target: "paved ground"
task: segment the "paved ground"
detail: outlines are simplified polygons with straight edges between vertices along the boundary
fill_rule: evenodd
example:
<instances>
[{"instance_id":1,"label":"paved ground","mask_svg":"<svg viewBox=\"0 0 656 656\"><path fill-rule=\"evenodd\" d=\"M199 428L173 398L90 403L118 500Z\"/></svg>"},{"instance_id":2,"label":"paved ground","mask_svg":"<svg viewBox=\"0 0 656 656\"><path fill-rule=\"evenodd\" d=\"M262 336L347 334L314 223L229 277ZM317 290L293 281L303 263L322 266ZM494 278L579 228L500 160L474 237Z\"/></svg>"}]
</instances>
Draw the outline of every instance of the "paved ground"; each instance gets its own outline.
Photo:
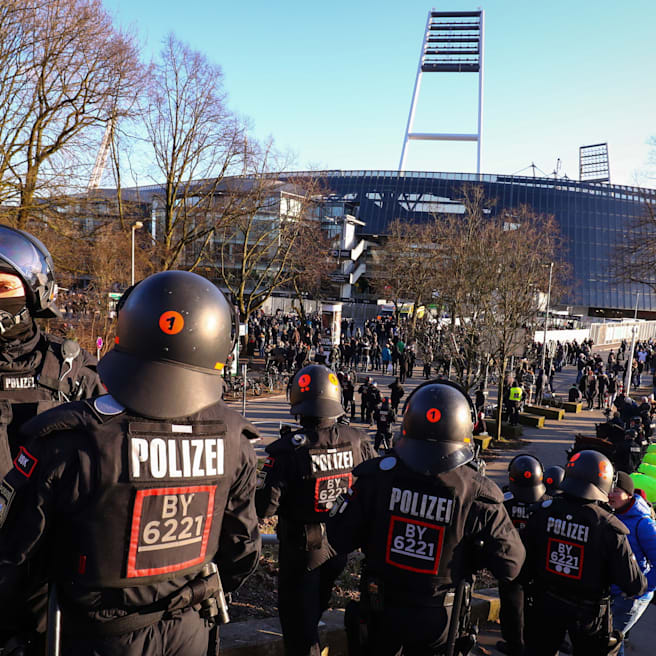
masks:
<instances>
[{"instance_id":1,"label":"paved ground","mask_svg":"<svg viewBox=\"0 0 656 656\"><path fill-rule=\"evenodd\" d=\"M597 409L576 414L567 414L561 422L547 420L543 429L524 428L523 439L529 443L520 452L533 454L546 466L566 463L566 449L572 445L575 433L595 435L595 423L605 421L602 411ZM281 423L293 423L294 419L289 413L289 406L283 394L264 398L247 399L246 416L260 427L263 437L256 449L259 455L263 455L265 445L276 439ZM651 605L645 616L632 632L631 643L627 649L627 654L653 654L656 640L656 607ZM500 485L507 483L507 469L509 461L520 451L495 451L487 461L487 474ZM480 638L480 644L475 653L482 654L501 654L493 648L500 636L497 625L491 625L484 628ZM554 385L556 393L565 398L569 388L576 377L576 369L571 365L555 376ZM372 372L361 375L372 375L383 395L389 391L387 386L393 381L393 377ZM419 377L408 378L404 386L407 395L424 380ZM353 425L368 432L373 440L374 429L359 423L359 410ZM495 402L496 390L491 389L489 402ZM647 395L652 390L644 387L638 393ZM229 404L241 412L241 402ZM419 374L420 368L416 367L415 372ZM356 398L359 407L359 394Z\"/></svg>"}]
</instances>

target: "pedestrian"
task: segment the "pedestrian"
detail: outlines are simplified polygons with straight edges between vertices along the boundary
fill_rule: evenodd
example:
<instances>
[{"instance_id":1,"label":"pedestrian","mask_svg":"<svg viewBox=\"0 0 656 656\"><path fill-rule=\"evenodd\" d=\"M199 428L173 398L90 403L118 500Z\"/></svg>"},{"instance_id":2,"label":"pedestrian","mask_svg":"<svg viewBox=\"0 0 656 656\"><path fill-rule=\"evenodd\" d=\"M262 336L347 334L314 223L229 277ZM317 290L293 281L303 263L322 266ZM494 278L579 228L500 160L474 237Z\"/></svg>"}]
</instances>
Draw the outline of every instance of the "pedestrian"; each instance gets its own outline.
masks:
<instances>
[{"instance_id":1,"label":"pedestrian","mask_svg":"<svg viewBox=\"0 0 656 656\"><path fill-rule=\"evenodd\" d=\"M542 466L538 459L528 454L520 454L513 458L508 466L509 489L504 496L504 505L513 524L521 534L530 516L545 498L546 488L543 480L544 474ZM497 648L502 652L511 656L522 656L524 649L524 618L525 596L520 579L506 582L499 581L500 615L501 633L504 640L497 642Z\"/></svg>"},{"instance_id":2,"label":"pedestrian","mask_svg":"<svg viewBox=\"0 0 656 656\"><path fill-rule=\"evenodd\" d=\"M635 489L633 480L627 473L619 471L617 477L617 481L609 496L609 504L613 508L618 519L625 525L629 532L628 539L638 564L648 583L647 592L640 596L626 597L618 586L611 587L611 605L614 629L621 631L625 636L640 618L653 598L656 587L656 523L652 516L652 508ZM624 644L618 652L618 656L624 656Z\"/></svg>"},{"instance_id":3,"label":"pedestrian","mask_svg":"<svg viewBox=\"0 0 656 656\"><path fill-rule=\"evenodd\" d=\"M527 554L524 576L532 587L532 601L526 622L526 653L532 656L554 656L568 632L574 655L601 656L609 653L609 646L618 644L622 636L610 632L609 586L616 584L628 596L642 595L646 589L647 583L639 568L627 539L627 528L607 510L608 494L613 487L614 472L610 461L598 451L583 450L572 456L565 469L565 476L560 486L562 494L541 504L528 520L523 536Z\"/></svg>"},{"instance_id":4,"label":"pedestrian","mask_svg":"<svg viewBox=\"0 0 656 656\"><path fill-rule=\"evenodd\" d=\"M286 655L291 656L320 656L318 625L322 614L327 608L334 582L345 567L346 555L335 555L326 540L325 522L329 512L340 495L346 493L352 481L352 469L373 455L368 439L362 432L337 422L344 413L338 379L332 371L323 366L313 365L301 369L294 378L290 393L291 413L300 417L301 430L284 432L281 438L266 448L268 457L262 470L264 474L256 494L257 511L260 517L278 516L277 531L279 542L278 607Z\"/></svg>"},{"instance_id":5,"label":"pedestrian","mask_svg":"<svg viewBox=\"0 0 656 656\"><path fill-rule=\"evenodd\" d=\"M399 403L405 392L403 387L400 382L398 377L396 377L393 383L389 384L388 386L390 390L390 399L392 408L395 414L398 414Z\"/></svg>"},{"instance_id":6,"label":"pedestrian","mask_svg":"<svg viewBox=\"0 0 656 656\"><path fill-rule=\"evenodd\" d=\"M515 381L513 381L509 390L507 402L508 406L510 424L514 426L519 424L519 413L523 390L519 383Z\"/></svg>"},{"instance_id":7,"label":"pedestrian","mask_svg":"<svg viewBox=\"0 0 656 656\"><path fill-rule=\"evenodd\" d=\"M366 565L361 574L360 601L347 609L345 621L352 653L369 653L383 656L401 653L430 654L445 646L456 586L477 568L488 567L499 580L512 580L519 574L525 551L503 505L503 495L497 486L468 464L474 459L470 444L474 420L473 404L463 389L454 382L423 383L408 399L400 436L389 455L365 462L353 471L357 481L337 509L328 527L330 542L337 552L344 554L359 548L365 553ZM366 626L367 645L362 645L362 626Z\"/></svg>"},{"instance_id":8,"label":"pedestrian","mask_svg":"<svg viewBox=\"0 0 656 656\"><path fill-rule=\"evenodd\" d=\"M25 441L12 469L2 483L4 498L0 535L0 603L5 610L14 602L17 585L16 564L31 560L45 547L47 579L56 585L63 618L63 653L80 654L217 654L219 638L211 623L197 611L202 603L220 595L217 567L226 592L236 589L259 563L260 544L255 507L256 455L248 439L259 436L254 427L220 400L220 371L233 347L234 312L216 285L191 272L171 271L152 275L132 288L119 305L116 345L97 365L109 394L63 405L39 415L23 426Z\"/></svg>"}]
</instances>

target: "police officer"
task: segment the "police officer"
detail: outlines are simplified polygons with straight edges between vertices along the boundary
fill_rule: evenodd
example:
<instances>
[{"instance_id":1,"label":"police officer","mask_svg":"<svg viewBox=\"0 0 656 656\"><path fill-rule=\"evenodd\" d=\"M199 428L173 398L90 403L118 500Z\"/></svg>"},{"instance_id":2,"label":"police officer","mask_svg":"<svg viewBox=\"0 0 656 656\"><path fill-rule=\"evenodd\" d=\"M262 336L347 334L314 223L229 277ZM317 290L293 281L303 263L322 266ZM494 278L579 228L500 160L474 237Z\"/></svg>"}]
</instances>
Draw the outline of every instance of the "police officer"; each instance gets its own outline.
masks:
<instances>
[{"instance_id":1,"label":"police officer","mask_svg":"<svg viewBox=\"0 0 656 656\"><path fill-rule=\"evenodd\" d=\"M278 516L279 559L278 602L286 654L295 656L308 654L319 656L318 621L327 607L334 582L346 564L346 555L337 556L326 540L325 521L336 500L349 489L353 478L352 469L366 459L373 456L367 437L359 431L335 421L344 414L338 379L332 371L321 365L309 365L300 370L293 379L290 396L291 414L300 416L301 430L284 433L281 438L266 448L268 457L264 464L260 486L256 493L257 512L260 517Z\"/></svg>"},{"instance_id":2,"label":"police officer","mask_svg":"<svg viewBox=\"0 0 656 656\"><path fill-rule=\"evenodd\" d=\"M490 568L499 580L512 580L519 574L525 555L524 548L503 505L503 495L496 485L468 465L474 457L469 445L474 423L474 406L463 389L453 382L428 381L417 388L407 399L400 436L390 454L364 463L353 471L358 480L336 511L329 528L330 543L341 554L361 547L367 558L361 581L360 621L368 625L366 654L426 653L445 645L456 585L477 566ZM482 543L474 565L475 543Z\"/></svg>"},{"instance_id":3,"label":"police officer","mask_svg":"<svg viewBox=\"0 0 656 656\"><path fill-rule=\"evenodd\" d=\"M509 489L504 496L504 504L514 526L521 532L525 527L529 517L545 498L546 489L543 479L543 468L538 459L528 454L519 454L512 459L508 467ZM525 599L524 590L519 580L507 582L499 582L501 632L503 640L496 644L499 650L512 656L519 656L523 653L524 611Z\"/></svg>"},{"instance_id":4,"label":"police officer","mask_svg":"<svg viewBox=\"0 0 656 656\"><path fill-rule=\"evenodd\" d=\"M0 479L9 471L20 447L18 430L23 423L40 412L66 401L86 398L102 391L96 369L96 360L73 341L43 333L34 319L61 316L55 304L57 293L53 261L46 247L37 239L28 233L5 226L0 227Z\"/></svg>"},{"instance_id":5,"label":"police officer","mask_svg":"<svg viewBox=\"0 0 656 656\"><path fill-rule=\"evenodd\" d=\"M234 590L257 567L260 545L255 508L256 456L248 439L257 435L254 427L220 401L220 373L234 342L233 311L222 293L206 279L189 272L171 271L152 275L134 287L119 313L116 345L101 361L98 368L110 394L63 405L40 415L23 426L25 441L12 469L1 484L0 537L0 607L7 608L18 585L15 564L47 548L50 581L56 583L63 614L64 654L206 654L217 642L210 622L196 611L218 594L218 580L210 565L216 563L226 591Z\"/></svg>"},{"instance_id":6,"label":"police officer","mask_svg":"<svg viewBox=\"0 0 656 656\"><path fill-rule=\"evenodd\" d=\"M514 381L510 387L508 399L509 417L509 421L511 425L517 425L519 422L519 410L523 392L522 388L518 382Z\"/></svg>"},{"instance_id":7,"label":"police officer","mask_svg":"<svg viewBox=\"0 0 656 656\"><path fill-rule=\"evenodd\" d=\"M572 456L565 469L565 475L560 487L563 493L555 498L542 503L529 519L523 536L527 551L526 576L534 582L533 603L527 616L526 646L528 654L553 656L568 631L574 654L606 655L610 646L622 638L610 632L609 589L614 582L628 596L640 595L646 590L646 580L640 571L627 539L628 529L609 511L608 494L613 487L614 473L610 460L597 451L584 450Z\"/></svg>"},{"instance_id":8,"label":"police officer","mask_svg":"<svg viewBox=\"0 0 656 656\"><path fill-rule=\"evenodd\" d=\"M101 392L102 388L96 371L96 360L75 342L42 332L35 319L61 316L55 304L57 289L52 258L44 245L29 233L0 225L0 480L12 469L14 459L18 457L21 440L19 432L20 426L37 414L68 400L82 399ZM0 645L15 634L32 630L40 624L44 629L42 608L45 604L46 591L38 567L30 563L30 576L12 602L0 615Z\"/></svg>"},{"instance_id":9,"label":"police officer","mask_svg":"<svg viewBox=\"0 0 656 656\"><path fill-rule=\"evenodd\" d=\"M391 445L392 427L396 419L394 411L390 408L388 398L383 398L381 406L374 410L373 417L377 425L377 430L374 443L374 451L378 452L381 442L387 450Z\"/></svg>"},{"instance_id":10,"label":"police officer","mask_svg":"<svg viewBox=\"0 0 656 656\"><path fill-rule=\"evenodd\" d=\"M558 465L553 465L544 469L544 482L546 487L547 495L552 497L561 493L559 488L565 474L565 469Z\"/></svg>"}]
</instances>

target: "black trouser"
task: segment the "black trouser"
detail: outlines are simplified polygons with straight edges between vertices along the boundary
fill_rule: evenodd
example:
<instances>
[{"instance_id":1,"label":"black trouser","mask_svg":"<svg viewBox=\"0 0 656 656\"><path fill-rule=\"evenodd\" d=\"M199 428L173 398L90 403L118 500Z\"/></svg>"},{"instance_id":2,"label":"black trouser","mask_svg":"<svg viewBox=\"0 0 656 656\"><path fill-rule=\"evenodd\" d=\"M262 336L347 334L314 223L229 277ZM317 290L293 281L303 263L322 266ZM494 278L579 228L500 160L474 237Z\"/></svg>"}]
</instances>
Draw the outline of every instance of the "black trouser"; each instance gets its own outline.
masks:
<instances>
[{"instance_id":1,"label":"black trouser","mask_svg":"<svg viewBox=\"0 0 656 656\"><path fill-rule=\"evenodd\" d=\"M515 581L505 583L500 581L499 586L501 631L503 639L508 644L509 652L512 656L521 656L523 648L524 614L524 594L522 586Z\"/></svg>"},{"instance_id":2,"label":"black trouser","mask_svg":"<svg viewBox=\"0 0 656 656\"><path fill-rule=\"evenodd\" d=\"M347 555L333 557L319 567L308 573L305 554L281 542L279 553L278 600L280 621L282 629L286 656L320 656L318 624L322 614L328 607L334 582L346 565Z\"/></svg>"},{"instance_id":3,"label":"black trouser","mask_svg":"<svg viewBox=\"0 0 656 656\"><path fill-rule=\"evenodd\" d=\"M608 652L608 637L606 607L575 603L569 603L546 594L534 598L532 607L527 611L525 637L526 641L525 656L552 656L556 654L567 633L569 635L573 649L574 656L605 656Z\"/></svg>"},{"instance_id":4,"label":"black trouser","mask_svg":"<svg viewBox=\"0 0 656 656\"><path fill-rule=\"evenodd\" d=\"M211 627L196 611L190 608L173 617L135 631L115 636L80 637L74 630L71 635L64 635L62 653L66 656L203 656L208 653L208 641ZM64 612L63 623L64 631L66 631L66 615Z\"/></svg>"},{"instance_id":5,"label":"black trouser","mask_svg":"<svg viewBox=\"0 0 656 656\"><path fill-rule=\"evenodd\" d=\"M446 643L451 607L432 607L394 608L390 607L378 613L370 613L368 625L368 649L362 653L378 656L433 656L438 648Z\"/></svg>"}]
</instances>

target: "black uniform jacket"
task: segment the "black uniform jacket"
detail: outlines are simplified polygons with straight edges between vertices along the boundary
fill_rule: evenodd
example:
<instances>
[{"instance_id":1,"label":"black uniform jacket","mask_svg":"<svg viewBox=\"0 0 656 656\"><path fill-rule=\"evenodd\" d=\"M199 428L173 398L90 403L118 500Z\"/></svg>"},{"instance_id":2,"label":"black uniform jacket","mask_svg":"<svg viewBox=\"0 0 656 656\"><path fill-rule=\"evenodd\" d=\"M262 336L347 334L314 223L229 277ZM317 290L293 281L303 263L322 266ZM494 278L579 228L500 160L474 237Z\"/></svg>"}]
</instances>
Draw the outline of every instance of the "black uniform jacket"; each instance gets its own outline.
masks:
<instances>
[{"instance_id":1,"label":"black uniform jacket","mask_svg":"<svg viewBox=\"0 0 656 656\"><path fill-rule=\"evenodd\" d=\"M22 439L19 432L21 425L37 414L66 401L84 399L104 393L96 368L96 359L87 352L81 349L76 357L68 362L62 352L63 338L43 333L37 325L33 324L31 334L27 338L0 342L0 477L4 476L11 468L12 461L16 456Z\"/></svg>"},{"instance_id":2,"label":"black uniform jacket","mask_svg":"<svg viewBox=\"0 0 656 656\"><path fill-rule=\"evenodd\" d=\"M574 602L585 602L596 603L608 595L610 584L617 584L627 596L641 595L646 589L646 580L639 568L627 538L628 530L623 523L612 514L609 506L563 494L543 502L540 508L531 515L522 534L528 555L523 576L536 582L535 591L550 592Z\"/></svg>"},{"instance_id":3,"label":"black uniform jacket","mask_svg":"<svg viewBox=\"0 0 656 656\"><path fill-rule=\"evenodd\" d=\"M306 427L300 431L289 433L267 447L268 456L261 473L261 478L256 495L257 512L260 517L278 516L278 537L285 548L298 548L298 557L306 559L308 567L316 567L334 555L327 542L325 535L325 522L331 509L341 495L346 493L353 481L352 469L374 454L367 437L359 430L326 419L316 427Z\"/></svg>"},{"instance_id":4,"label":"black uniform jacket","mask_svg":"<svg viewBox=\"0 0 656 656\"><path fill-rule=\"evenodd\" d=\"M234 590L257 567L261 546L254 503L256 456L248 438L257 436L256 428L220 401L191 416L172 420L153 420L137 416L124 409L109 394L86 401L65 404L39 415L22 427L27 439L0 490L0 607L9 604L18 585L19 565L42 553L47 557L50 580L57 581L65 614L101 622L153 606L183 587L211 559L217 563L226 591Z\"/></svg>"},{"instance_id":5,"label":"black uniform jacket","mask_svg":"<svg viewBox=\"0 0 656 656\"><path fill-rule=\"evenodd\" d=\"M328 527L329 541L337 552L344 553L361 548L366 556L367 574L384 581L386 602L401 606L430 605L430 599L446 589L453 588L458 581L469 573L483 567L488 567L500 581L513 580L519 573L525 557L525 550L503 504L503 493L494 483L467 465L433 476L426 476L410 470L392 451L390 455L366 462L354 471L357 480L350 493L335 513Z\"/></svg>"}]
</instances>

